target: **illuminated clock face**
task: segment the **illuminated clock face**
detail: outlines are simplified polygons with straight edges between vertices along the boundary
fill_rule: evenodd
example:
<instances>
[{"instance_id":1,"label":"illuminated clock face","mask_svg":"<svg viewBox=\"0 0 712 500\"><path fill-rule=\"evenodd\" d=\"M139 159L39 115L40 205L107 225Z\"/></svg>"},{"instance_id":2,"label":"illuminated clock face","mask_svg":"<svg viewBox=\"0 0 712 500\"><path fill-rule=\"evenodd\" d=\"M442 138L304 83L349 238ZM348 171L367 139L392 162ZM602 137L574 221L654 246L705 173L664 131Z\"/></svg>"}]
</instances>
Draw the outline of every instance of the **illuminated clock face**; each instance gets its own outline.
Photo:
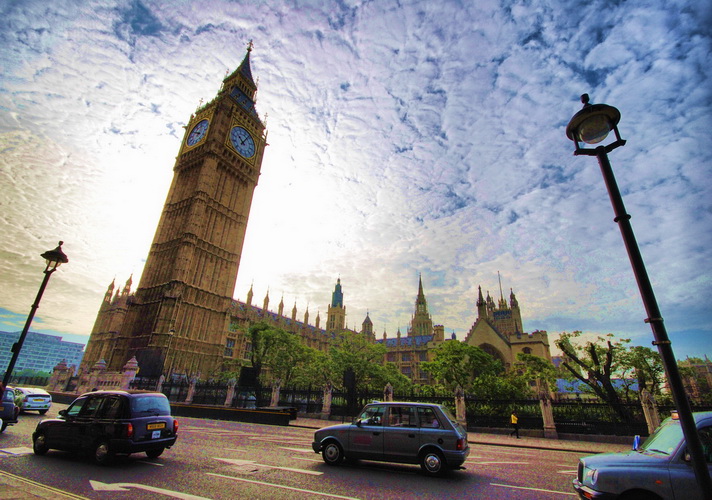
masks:
<instances>
[{"instance_id":1,"label":"illuminated clock face","mask_svg":"<svg viewBox=\"0 0 712 500\"><path fill-rule=\"evenodd\" d=\"M200 142L205 136L208 130L209 122L207 119L203 119L198 123L194 126L189 135L186 142L188 146L193 146Z\"/></svg>"},{"instance_id":2,"label":"illuminated clock face","mask_svg":"<svg viewBox=\"0 0 712 500\"><path fill-rule=\"evenodd\" d=\"M236 126L232 128L230 135L230 139L233 146L239 154L246 158L251 158L255 153L255 144L253 139L249 132L244 127Z\"/></svg>"}]
</instances>

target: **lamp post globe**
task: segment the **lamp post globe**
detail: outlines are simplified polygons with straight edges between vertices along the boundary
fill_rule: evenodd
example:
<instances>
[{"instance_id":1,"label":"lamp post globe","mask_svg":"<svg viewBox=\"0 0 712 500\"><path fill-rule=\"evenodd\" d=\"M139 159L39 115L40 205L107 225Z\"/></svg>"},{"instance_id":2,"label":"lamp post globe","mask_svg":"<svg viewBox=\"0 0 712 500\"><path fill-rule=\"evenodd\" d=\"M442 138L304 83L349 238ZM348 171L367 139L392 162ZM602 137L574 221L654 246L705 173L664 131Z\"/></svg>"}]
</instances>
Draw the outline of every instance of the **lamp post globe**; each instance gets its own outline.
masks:
<instances>
[{"instance_id":1,"label":"lamp post globe","mask_svg":"<svg viewBox=\"0 0 712 500\"><path fill-rule=\"evenodd\" d=\"M627 213L607 153L627 143L620 136L617 126L621 117L619 110L605 104L590 104L588 94L584 94L580 97L584 107L572 117L566 129L566 136L575 143L574 155L596 156L598 161L615 215L614 222L618 223L647 315L645 322L650 324L654 338L653 344L658 349L673 399L677 408L681 427L686 440L697 482L706 498L712 498L712 483L701 443L688 398L679 371L672 347L630 221L631 216ZM606 145L599 145L613 130L616 140ZM582 148L580 142L597 146L594 148Z\"/></svg>"}]
</instances>

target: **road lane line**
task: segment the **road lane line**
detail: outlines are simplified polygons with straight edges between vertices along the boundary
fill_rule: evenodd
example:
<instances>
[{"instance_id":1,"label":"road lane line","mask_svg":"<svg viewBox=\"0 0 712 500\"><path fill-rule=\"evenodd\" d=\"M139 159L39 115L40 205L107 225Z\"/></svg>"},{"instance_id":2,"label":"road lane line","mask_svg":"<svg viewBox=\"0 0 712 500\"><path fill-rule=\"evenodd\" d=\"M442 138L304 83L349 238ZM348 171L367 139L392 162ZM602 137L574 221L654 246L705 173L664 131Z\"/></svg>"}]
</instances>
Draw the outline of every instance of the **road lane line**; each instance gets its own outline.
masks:
<instances>
[{"instance_id":1,"label":"road lane line","mask_svg":"<svg viewBox=\"0 0 712 500\"><path fill-rule=\"evenodd\" d=\"M284 489L301 493L305 493L327 497L348 500L361 500L356 497L350 497L332 494L297 488L265 482L246 479L212 473L205 473L208 475L238 481L255 484L257 485L270 486L275 488Z\"/></svg>"},{"instance_id":2,"label":"road lane line","mask_svg":"<svg viewBox=\"0 0 712 500\"><path fill-rule=\"evenodd\" d=\"M291 472L295 472L310 475L323 475L323 472L312 471L301 469L288 468L284 467L268 465L264 464L260 464L250 460L230 459L214 457L214 459L227 463L232 465L241 466L249 465L257 467L262 467L270 469L282 470Z\"/></svg>"},{"instance_id":3,"label":"road lane line","mask_svg":"<svg viewBox=\"0 0 712 500\"><path fill-rule=\"evenodd\" d=\"M311 462L320 463L322 462L322 460L309 458L303 457L291 457L295 460L298 460Z\"/></svg>"},{"instance_id":4,"label":"road lane line","mask_svg":"<svg viewBox=\"0 0 712 500\"><path fill-rule=\"evenodd\" d=\"M313 449L298 448L282 447L278 447L281 449L301 453L314 453Z\"/></svg>"},{"instance_id":5,"label":"road lane line","mask_svg":"<svg viewBox=\"0 0 712 500\"><path fill-rule=\"evenodd\" d=\"M562 474L569 474L576 475L578 472L577 468L573 470L563 470L557 471L557 473Z\"/></svg>"},{"instance_id":6,"label":"road lane line","mask_svg":"<svg viewBox=\"0 0 712 500\"><path fill-rule=\"evenodd\" d=\"M14 448L8 448L0 449L0 452L7 453L5 454L18 455L31 454L33 453L33 449L28 447L16 447Z\"/></svg>"},{"instance_id":7,"label":"road lane line","mask_svg":"<svg viewBox=\"0 0 712 500\"><path fill-rule=\"evenodd\" d=\"M524 490L541 492L558 494L570 496L578 496L578 493L564 492L558 491L538 488L528 487L524 487L494 483L490 483L490 485L495 486L516 489Z\"/></svg>"},{"instance_id":8,"label":"road lane line","mask_svg":"<svg viewBox=\"0 0 712 500\"><path fill-rule=\"evenodd\" d=\"M79 500L89 500L88 498L81 496L56 488L45 485L4 471L0 470L0 474L13 482L19 482L43 490L49 491L57 495L57 498Z\"/></svg>"}]
</instances>

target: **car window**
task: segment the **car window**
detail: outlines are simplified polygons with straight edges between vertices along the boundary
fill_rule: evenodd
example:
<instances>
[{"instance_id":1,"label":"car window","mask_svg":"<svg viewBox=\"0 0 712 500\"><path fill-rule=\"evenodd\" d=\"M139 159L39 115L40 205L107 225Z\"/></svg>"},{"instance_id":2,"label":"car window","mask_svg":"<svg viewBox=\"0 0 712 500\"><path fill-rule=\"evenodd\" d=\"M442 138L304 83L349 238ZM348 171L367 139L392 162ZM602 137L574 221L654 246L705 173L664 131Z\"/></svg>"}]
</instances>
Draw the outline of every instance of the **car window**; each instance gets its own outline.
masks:
<instances>
[{"instance_id":1,"label":"car window","mask_svg":"<svg viewBox=\"0 0 712 500\"><path fill-rule=\"evenodd\" d=\"M149 416L170 415L170 405L167 398L155 395L147 395L145 396L132 397L130 405L132 416Z\"/></svg>"},{"instance_id":2,"label":"car window","mask_svg":"<svg viewBox=\"0 0 712 500\"><path fill-rule=\"evenodd\" d=\"M82 398L78 399L68 407L66 412L68 416L77 416L83 407L87 402L89 398Z\"/></svg>"},{"instance_id":3,"label":"car window","mask_svg":"<svg viewBox=\"0 0 712 500\"><path fill-rule=\"evenodd\" d=\"M702 445L703 453L707 462L708 463L712 463L712 426L700 428L698 432L700 440Z\"/></svg>"},{"instance_id":4,"label":"car window","mask_svg":"<svg viewBox=\"0 0 712 500\"><path fill-rule=\"evenodd\" d=\"M14 401L14 397L15 397L14 393L12 389L8 389L3 391L3 401L6 401L10 402Z\"/></svg>"},{"instance_id":5,"label":"car window","mask_svg":"<svg viewBox=\"0 0 712 500\"><path fill-rule=\"evenodd\" d=\"M97 413L97 418L108 419L112 419L121 418L122 398L117 396L113 397L109 397L105 398L103 404Z\"/></svg>"},{"instance_id":6,"label":"car window","mask_svg":"<svg viewBox=\"0 0 712 500\"><path fill-rule=\"evenodd\" d=\"M94 397L89 399L87 403L83 405L83 407L80 411L78 416L84 418L89 418L95 416L96 413L104 398L100 397Z\"/></svg>"},{"instance_id":7,"label":"car window","mask_svg":"<svg viewBox=\"0 0 712 500\"><path fill-rule=\"evenodd\" d=\"M383 418L385 411L385 406L368 406L362 413L358 418L359 421L368 425L383 425Z\"/></svg>"},{"instance_id":8,"label":"car window","mask_svg":"<svg viewBox=\"0 0 712 500\"><path fill-rule=\"evenodd\" d=\"M419 421L420 427L433 428L437 428L442 427L435 412L432 408L426 407L419 407L418 409Z\"/></svg>"},{"instance_id":9,"label":"car window","mask_svg":"<svg viewBox=\"0 0 712 500\"><path fill-rule=\"evenodd\" d=\"M389 409L388 425L392 427L416 427L417 425L416 406L390 406Z\"/></svg>"}]
</instances>

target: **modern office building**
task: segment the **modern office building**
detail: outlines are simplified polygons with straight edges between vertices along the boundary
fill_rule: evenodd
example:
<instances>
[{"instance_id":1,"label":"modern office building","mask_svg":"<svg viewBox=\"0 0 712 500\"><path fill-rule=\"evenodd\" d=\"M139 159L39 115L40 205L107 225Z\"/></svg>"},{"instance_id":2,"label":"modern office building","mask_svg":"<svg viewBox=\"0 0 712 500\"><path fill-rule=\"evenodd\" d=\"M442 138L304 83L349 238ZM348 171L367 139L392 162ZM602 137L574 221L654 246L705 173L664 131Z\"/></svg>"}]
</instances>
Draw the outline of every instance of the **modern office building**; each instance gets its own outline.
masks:
<instances>
[{"instance_id":1,"label":"modern office building","mask_svg":"<svg viewBox=\"0 0 712 500\"><path fill-rule=\"evenodd\" d=\"M51 373L56 365L63 361L69 366L79 367L83 357L85 344L63 341L63 337L32 332L28 332L13 371L15 373L27 369ZM12 357L12 345L19 340L21 332L0 332L0 373L4 373Z\"/></svg>"}]
</instances>

